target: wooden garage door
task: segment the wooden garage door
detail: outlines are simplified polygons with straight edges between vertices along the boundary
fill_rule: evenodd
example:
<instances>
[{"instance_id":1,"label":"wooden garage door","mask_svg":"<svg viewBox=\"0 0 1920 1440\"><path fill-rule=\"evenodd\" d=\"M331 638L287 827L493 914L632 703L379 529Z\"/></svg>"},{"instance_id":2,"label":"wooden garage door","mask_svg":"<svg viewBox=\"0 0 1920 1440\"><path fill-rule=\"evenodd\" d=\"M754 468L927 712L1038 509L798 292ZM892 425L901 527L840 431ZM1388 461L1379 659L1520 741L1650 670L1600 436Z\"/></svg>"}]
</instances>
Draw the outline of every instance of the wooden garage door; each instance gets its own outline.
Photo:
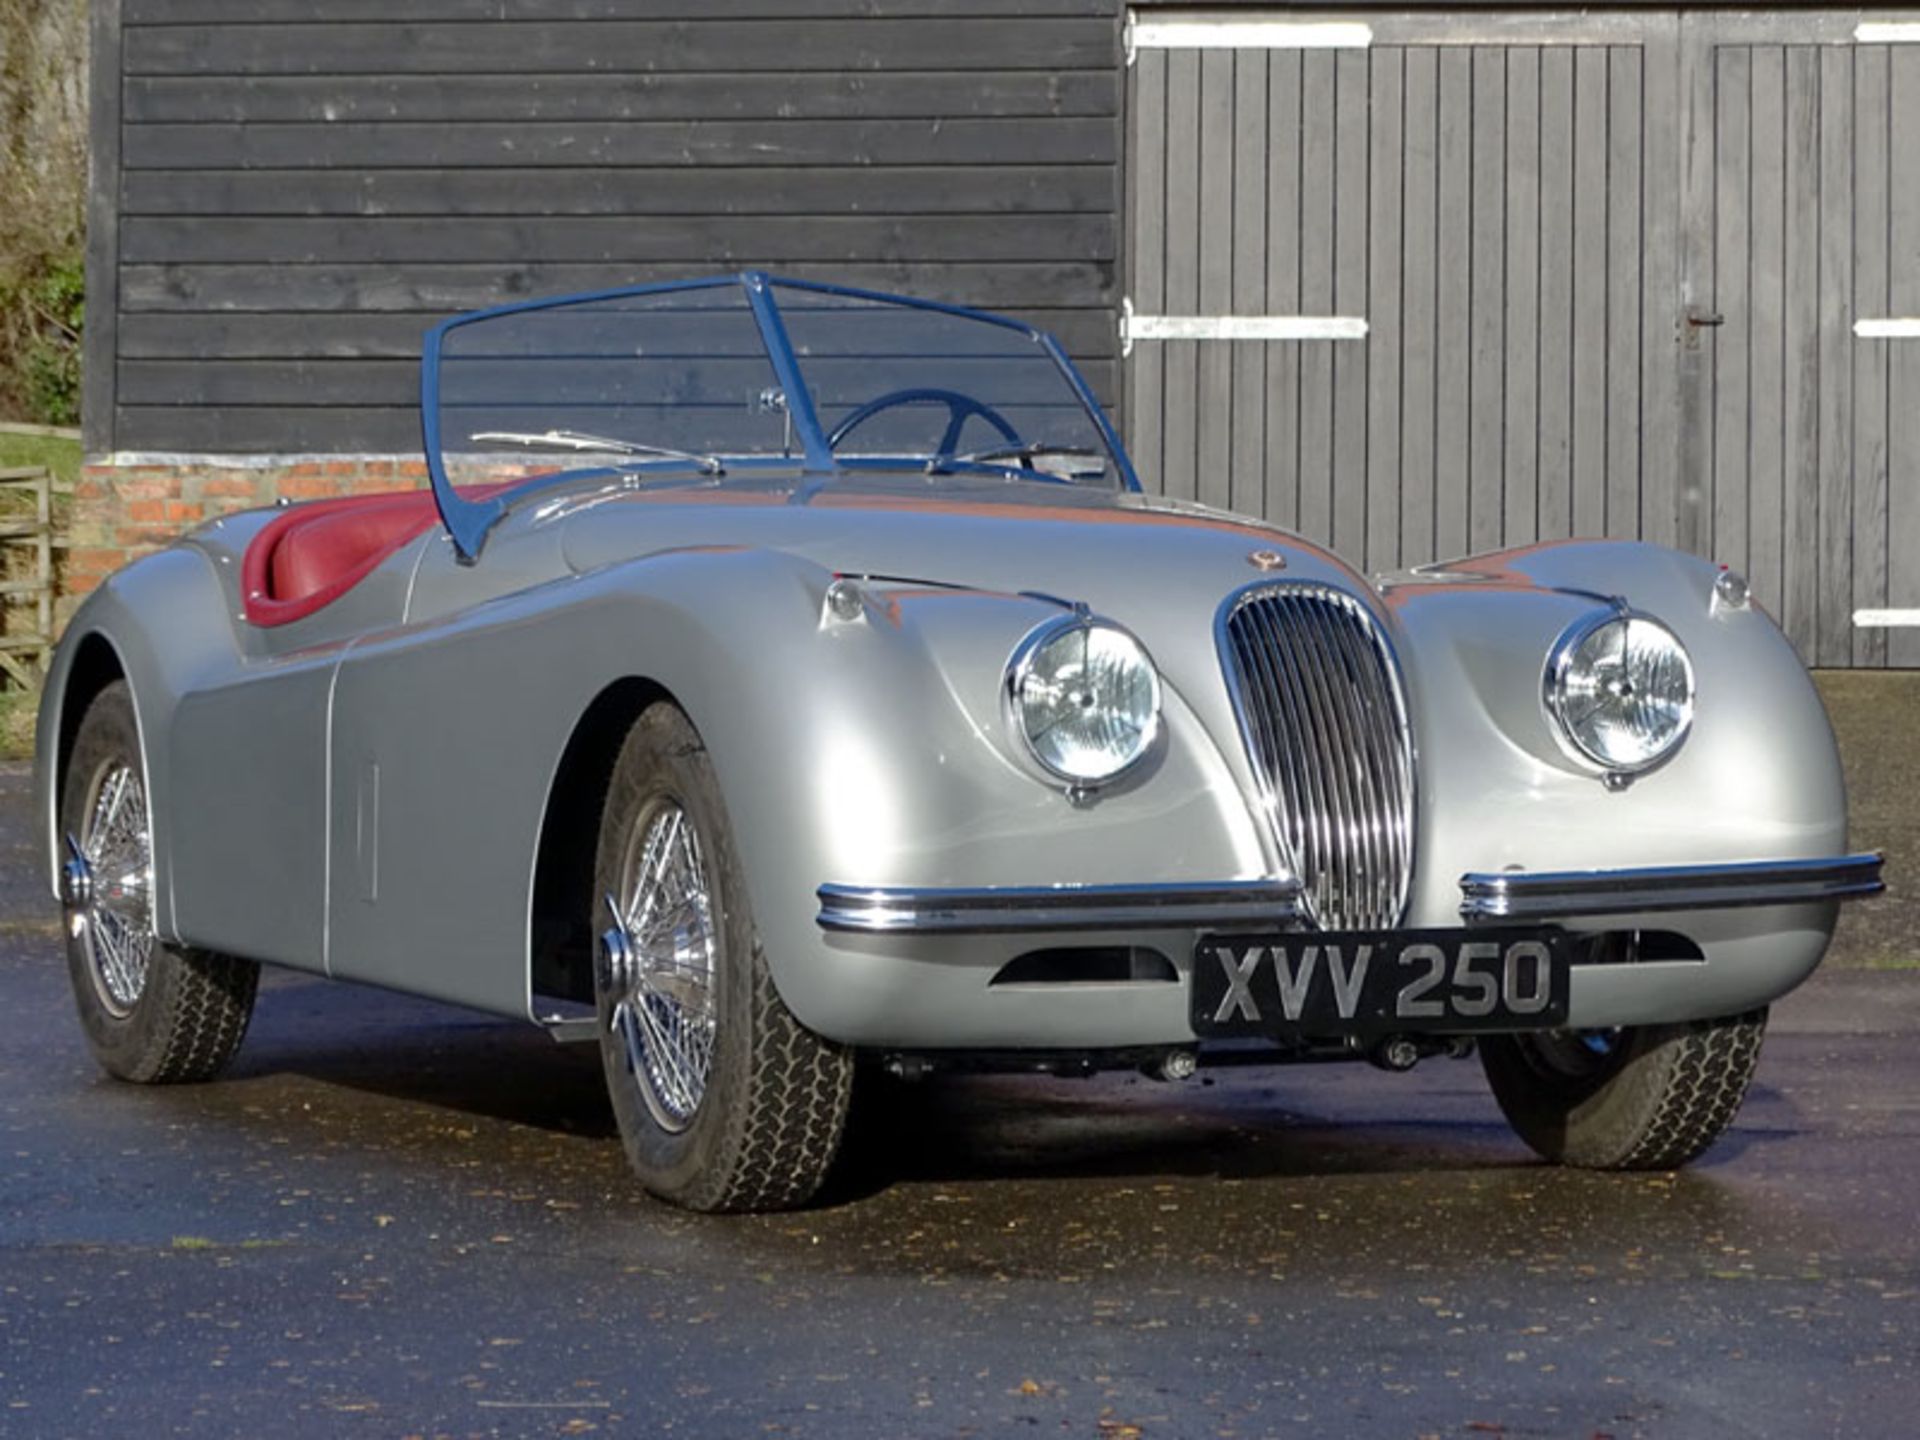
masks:
<instances>
[{"instance_id":1,"label":"wooden garage door","mask_svg":"<svg viewBox=\"0 0 1920 1440\"><path fill-rule=\"evenodd\" d=\"M1134 51L1131 99L1132 306L1137 314L1362 317L1365 339L1135 341L1131 355L1130 422L1142 469L1169 492L1266 514L1373 570L1573 533L1671 534L1673 455L1671 346L1650 342L1671 325L1672 246L1649 245L1649 192L1672 191L1677 152L1657 144L1658 124L1675 110L1671 70L1647 65L1644 37L1661 23L1429 21L1408 19L1342 27L1330 37L1371 43L1323 46L1324 30L1283 20L1239 29L1237 47L1212 47L1198 29Z\"/></svg>"},{"instance_id":2,"label":"wooden garage door","mask_svg":"<svg viewBox=\"0 0 1920 1440\"><path fill-rule=\"evenodd\" d=\"M1683 543L1750 573L1755 590L1811 662L1822 665L1920 665L1920 25L1880 22L1856 29L1857 15L1688 16L1686 65L1695 123L1687 166L1685 285L1718 324L1697 330L1698 352L1683 356L1688 476L1681 514Z\"/></svg>"},{"instance_id":3,"label":"wooden garage door","mask_svg":"<svg viewBox=\"0 0 1920 1440\"><path fill-rule=\"evenodd\" d=\"M1751 571L1757 594L1816 664L1920 664L1920 629L1881 627L1920 606L1920 335L1855 325L1920 318L1920 183L1901 183L1901 156L1920 155L1920 43L1920 29L1842 12L1393 15L1142 10L1133 13L1129 92L1126 420L1143 476L1162 490L1273 517L1373 571L1565 535L1607 535L1682 545Z\"/></svg>"}]
</instances>

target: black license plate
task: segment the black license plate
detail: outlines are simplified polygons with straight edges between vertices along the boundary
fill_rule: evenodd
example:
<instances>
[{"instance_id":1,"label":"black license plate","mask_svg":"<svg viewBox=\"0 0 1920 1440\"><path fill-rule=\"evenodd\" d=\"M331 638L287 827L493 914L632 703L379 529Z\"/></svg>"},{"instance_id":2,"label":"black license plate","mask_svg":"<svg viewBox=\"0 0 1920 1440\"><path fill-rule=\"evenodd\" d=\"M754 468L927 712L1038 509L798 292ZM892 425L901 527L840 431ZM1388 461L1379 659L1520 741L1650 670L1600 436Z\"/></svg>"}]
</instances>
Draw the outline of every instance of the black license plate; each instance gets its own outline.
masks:
<instances>
[{"instance_id":1,"label":"black license plate","mask_svg":"<svg viewBox=\"0 0 1920 1440\"><path fill-rule=\"evenodd\" d=\"M1190 995L1192 1026L1199 1037L1375 1035L1403 1032L1463 1033L1554 1028L1566 1023L1570 982L1568 946L1562 930L1531 928L1206 936L1197 947Z\"/></svg>"}]
</instances>

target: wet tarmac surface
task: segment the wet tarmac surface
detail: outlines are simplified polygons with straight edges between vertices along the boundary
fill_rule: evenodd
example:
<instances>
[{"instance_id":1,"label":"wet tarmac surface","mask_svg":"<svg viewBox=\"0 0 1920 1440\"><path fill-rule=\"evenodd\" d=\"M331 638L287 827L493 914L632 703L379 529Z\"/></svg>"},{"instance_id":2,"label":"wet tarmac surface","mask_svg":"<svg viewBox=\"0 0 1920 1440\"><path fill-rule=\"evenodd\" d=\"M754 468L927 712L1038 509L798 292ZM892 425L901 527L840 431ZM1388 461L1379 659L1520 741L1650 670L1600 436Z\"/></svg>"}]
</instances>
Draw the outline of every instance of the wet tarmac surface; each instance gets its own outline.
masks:
<instances>
[{"instance_id":1,"label":"wet tarmac surface","mask_svg":"<svg viewBox=\"0 0 1920 1440\"><path fill-rule=\"evenodd\" d=\"M1604 1177L1536 1165L1503 1125L1474 1062L1429 1061L1406 1077L1350 1066L1224 1072L1215 1084L981 1078L869 1092L830 1195L802 1215L703 1220L650 1203L629 1183L592 1052L447 1007L295 976L271 975L232 1078L208 1087L140 1090L101 1077L73 1020L57 929L26 835L25 767L0 768L0 1435L546 1436L550 1435L1259 1437L1264 1436L1913 1436L1920 1424L1920 969L1828 970L1777 1009L1756 1087L1734 1131L1700 1165L1678 1175Z\"/></svg>"}]
</instances>

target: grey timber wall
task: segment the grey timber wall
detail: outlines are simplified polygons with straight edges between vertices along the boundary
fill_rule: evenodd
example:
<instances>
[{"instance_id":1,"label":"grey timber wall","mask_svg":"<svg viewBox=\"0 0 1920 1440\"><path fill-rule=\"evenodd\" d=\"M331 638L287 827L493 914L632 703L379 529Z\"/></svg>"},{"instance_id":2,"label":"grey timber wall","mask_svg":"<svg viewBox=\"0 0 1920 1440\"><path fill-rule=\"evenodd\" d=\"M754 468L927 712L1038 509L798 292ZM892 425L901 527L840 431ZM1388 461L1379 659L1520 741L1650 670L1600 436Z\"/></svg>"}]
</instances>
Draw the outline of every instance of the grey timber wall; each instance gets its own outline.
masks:
<instances>
[{"instance_id":1,"label":"grey timber wall","mask_svg":"<svg viewBox=\"0 0 1920 1440\"><path fill-rule=\"evenodd\" d=\"M93 343L86 429L90 451L378 451L416 448L415 365L421 331L443 314L513 298L753 266L952 299L1020 313L1059 333L1105 395L1113 391L1122 73L1114 0L678 0L102 0L96 16L96 154L107 158L94 212L95 299L107 305Z\"/></svg>"},{"instance_id":2,"label":"grey timber wall","mask_svg":"<svg viewBox=\"0 0 1920 1440\"><path fill-rule=\"evenodd\" d=\"M1572 536L1608 535L1678 544L1737 567L1812 663L1920 665L1920 628L1857 625L1860 610L1920 610L1920 340L1856 334L1856 322L1920 316L1920 43L1860 43L1858 23L1920 19L1916 12L1619 10L1563 15L1482 9L1419 13L1372 7L1302 17L1275 7L1238 6L1221 17L1238 22L1362 21L1360 44L1245 37L1248 43L1142 45L1130 64L1128 303L1140 317L1341 317L1368 322L1364 339L1141 340L1125 360L1129 429L1142 474L1160 488L1293 524L1371 571ZM1193 17L1141 6L1135 23Z\"/></svg>"}]
</instances>

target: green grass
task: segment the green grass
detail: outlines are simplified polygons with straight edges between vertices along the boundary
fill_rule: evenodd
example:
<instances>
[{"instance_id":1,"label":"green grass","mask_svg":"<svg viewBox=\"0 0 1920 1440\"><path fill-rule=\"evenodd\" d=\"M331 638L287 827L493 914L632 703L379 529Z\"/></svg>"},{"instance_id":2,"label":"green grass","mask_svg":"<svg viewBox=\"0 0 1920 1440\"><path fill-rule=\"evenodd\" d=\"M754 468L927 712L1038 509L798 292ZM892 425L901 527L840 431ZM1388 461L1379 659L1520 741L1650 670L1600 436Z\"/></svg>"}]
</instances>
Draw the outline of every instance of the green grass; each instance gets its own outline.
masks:
<instances>
[{"instance_id":1,"label":"green grass","mask_svg":"<svg viewBox=\"0 0 1920 1440\"><path fill-rule=\"evenodd\" d=\"M14 434L0 430L0 469L44 467L52 471L57 481L70 485L78 480L82 461L82 449L79 441L58 437Z\"/></svg>"}]
</instances>

